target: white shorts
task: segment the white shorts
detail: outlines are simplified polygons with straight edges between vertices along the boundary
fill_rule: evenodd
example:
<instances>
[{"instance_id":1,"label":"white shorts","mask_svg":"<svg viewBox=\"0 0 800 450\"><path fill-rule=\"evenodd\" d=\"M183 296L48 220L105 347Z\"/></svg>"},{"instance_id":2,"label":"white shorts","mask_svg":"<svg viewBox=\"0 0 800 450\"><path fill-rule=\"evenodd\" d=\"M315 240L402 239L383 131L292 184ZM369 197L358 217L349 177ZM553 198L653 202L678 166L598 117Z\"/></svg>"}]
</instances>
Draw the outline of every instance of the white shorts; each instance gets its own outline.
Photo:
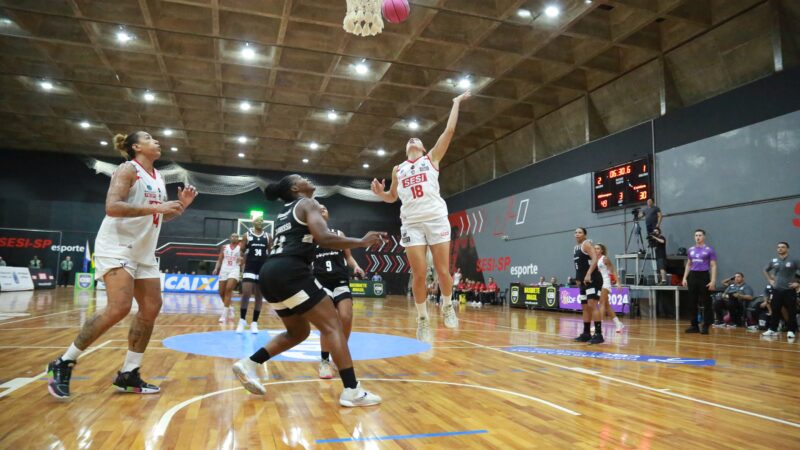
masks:
<instances>
[{"instance_id":1,"label":"white shorts","mask_svg":"<svg viewBox=\"0 0 800 450\"><path fill-rule=\"evenodd\" d=\"M610 277L603 276L603 280L602 289L606 289L610 292L612 285Z\"/></svg>"},{"instance_id":2,"label":"white shorts","mask_svg":"<svg viewBox=\"0 0 800 450\"><path fill-rule=\"evenodd\" d=\"M95 256L95 279L100 280L111 270L118 268L122 268L135 279L160 279L161 275L157 265L146 265L120 258L110 257Z\"/></svg>"},{"instance_id":3,"label":"white shorts","mask_svg":"<svg viewBox=\"0 0 800 450\"><path fill-rule=\"evenodd\" d=\"M222 281L229 279L234 279L238 280L240 276L240 268L238 266L231 268L222 268L220 271L219 280Z\"/></svg>"},{"instance_id":4,"label":"white shorts","mask_svg":"<svg viewBox=\"0 0 800 450\"><path fill-rule=\"evenodd\" d=\"M405 224L401 226L401 245L404 247L426 245L430 246L451 241L451 227L448 218L445 216L440 218L427 221L409 224Z\"/></svg>"}]
</instances>

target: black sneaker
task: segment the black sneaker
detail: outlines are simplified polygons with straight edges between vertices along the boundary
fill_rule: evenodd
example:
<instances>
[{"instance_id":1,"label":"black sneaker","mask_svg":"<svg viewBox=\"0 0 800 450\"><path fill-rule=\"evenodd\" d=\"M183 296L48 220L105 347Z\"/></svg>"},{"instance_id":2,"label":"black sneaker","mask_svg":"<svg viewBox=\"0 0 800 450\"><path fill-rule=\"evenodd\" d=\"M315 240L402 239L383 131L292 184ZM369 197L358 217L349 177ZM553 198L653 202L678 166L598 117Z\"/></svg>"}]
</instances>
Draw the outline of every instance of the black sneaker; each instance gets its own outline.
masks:
<instances>
[{"instance_id":1,"label":"black sneaker","mask_svg":"<svg viewBox=\"0 0 800 450\"><path fill-rule=\"evenodd\" d=\"M51 395L58 399L68 399L70 396L69 385L72 369L76 363L74 360L63 360L59 358L48 364L47 368L48 382L48 390Z\"/></svg>"},{"instance_id":2,"label":"black sneaker","mask_svg":"<svg viewBox=\"0 0 800 450\"><path fill-rule=\"evenodd\" d=\"M146 394L160 393L160 387L145 382L140 378L139 368L137 368L129 372L119 372L112 385L116 387L118 391L124 392Z\"/></svg>"},{"instance_id":3,"label":"black sneaker","mask_svg":"<svg viewBox=\"0 0 800 450\"><path fill-rule=\"evenodd\" d=\"M700 332L700 328L696 325L693 325L691 326L685 330L685 333L698 333Z\"/></svg>"},{"instance_id":4,"label":"black sneaker","mask_svg":"<svg viewBox=\"0 0 800 450\"><path fill-rule=\"evenodd\" d=\"M600 344L604 343L604 339L602 335L603 334L594 334L589 342L589 344Z\"/></svg>"},{"instance_id":5,"label":"black sneaker","mask_svg":"<svg viewBox=\"0 0 800 450\"><path fill-rule=\"evenodd\" d=\"M703 325L700 330L700 334L707 335L709 334L709 326L707 325Z\"/></svg>"},{"instance_id":6,"label":"black sneaker","mask_svg":"<svg viewBox=\"0 0 800 450\"><path fill-rule=\"evenodd\" d=\"M592 338L591 335L584 333L581 334L581 335L574 339L574 341L579 342L587 342L591 341Z\"/></svg>"}]
</instances>

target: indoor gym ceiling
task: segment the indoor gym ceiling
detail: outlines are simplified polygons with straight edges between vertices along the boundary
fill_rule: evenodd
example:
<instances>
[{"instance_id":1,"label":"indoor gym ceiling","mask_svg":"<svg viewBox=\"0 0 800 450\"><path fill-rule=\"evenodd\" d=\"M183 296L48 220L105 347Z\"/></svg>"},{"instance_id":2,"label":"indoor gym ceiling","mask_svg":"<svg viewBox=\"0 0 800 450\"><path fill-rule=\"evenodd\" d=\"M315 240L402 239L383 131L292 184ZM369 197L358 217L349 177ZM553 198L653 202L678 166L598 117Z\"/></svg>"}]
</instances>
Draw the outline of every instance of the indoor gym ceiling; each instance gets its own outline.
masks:
<instances>
[{"instance_id":1,"label":"indoor gym ceiling","mask_svg":"<svg viewBox=\"0 0 800 450\"><path fill-rule=\"evenodd\" d=\"M468 78L476 97L463 105L457 133L443 166L453 172L443 181L445 193L454 193L517 168L797 64L799 2L788 0L624 0L588 2L584 0L411 0L411 16L402 24L386 23L382 35L360 38L342 30L346 0L0 0L0 127L4 148L112 156L111 134L144 128L162 142L165 160L227 166L361 176L387 176L392 166L402 160L406 139L418 134L429 147L442 130L461 79ZM555 18L542 13L553 4L561 10ZM243 47L253 50L250 59L243 57ZM368 70L359 74L359 62ZM420 129L410 130L412 120Z\"/></svg>"}]
</instances>

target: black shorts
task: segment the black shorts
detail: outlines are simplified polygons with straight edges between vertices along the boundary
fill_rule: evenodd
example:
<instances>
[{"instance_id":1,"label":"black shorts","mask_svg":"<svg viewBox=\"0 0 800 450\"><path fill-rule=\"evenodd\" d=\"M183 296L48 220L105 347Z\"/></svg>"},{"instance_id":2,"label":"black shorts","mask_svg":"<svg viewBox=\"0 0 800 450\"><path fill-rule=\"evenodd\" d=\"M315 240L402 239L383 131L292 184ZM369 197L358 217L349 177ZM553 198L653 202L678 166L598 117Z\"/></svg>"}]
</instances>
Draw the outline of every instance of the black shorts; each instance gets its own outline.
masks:
<instances>
[{"instance_id":1,"label":"black shorts","mask_svg":"<svg viewBox=\"0 0 800 450\"><path fill-rule=\"evenodd\" d=\"M603 283L602 276L598 271L593 271L591 279L591 283L587 285L583 282L583 278L576 277L580 282L580 294L581 304L586 304L590 300L599 300Z\"/></svg>"},{"instance_id":2,"label":"black shorts","mask_svg":"<svg viewBox=\"0 0 800 450\"><path fill-rule=\"evenodd\" d=\"M242 277L242 282L249 282L258 283L260 270L263 265L263 263L259 261L255 262L245 262L244 269Z\"/></svg>"},{"instance_id":3,"label":"black shorts","mask_svg":"<svg viewBox=\"0 0 800 450\"><path fill-rule=\"evenodd\" d=\"M329 291L329 295L333 299L335 306L341 301L347 299L352 299L352 295L349 286L349 280L337 277L324 277L318 276L317 279L325 289Z\"/></svg>"},{"instance_id":4,"label":"black shorts","mask_svg":"<svg viewBox=\"0 0 800 450\"><path fill-rule=\"evenodd\" d=\"M328 295L324 288L312 275L309 263L303 258L287 256L270 258L262 267L259 274L259 284L263 296L280 317L303 314L315 306Z\"/></svg>"}]
</instances>

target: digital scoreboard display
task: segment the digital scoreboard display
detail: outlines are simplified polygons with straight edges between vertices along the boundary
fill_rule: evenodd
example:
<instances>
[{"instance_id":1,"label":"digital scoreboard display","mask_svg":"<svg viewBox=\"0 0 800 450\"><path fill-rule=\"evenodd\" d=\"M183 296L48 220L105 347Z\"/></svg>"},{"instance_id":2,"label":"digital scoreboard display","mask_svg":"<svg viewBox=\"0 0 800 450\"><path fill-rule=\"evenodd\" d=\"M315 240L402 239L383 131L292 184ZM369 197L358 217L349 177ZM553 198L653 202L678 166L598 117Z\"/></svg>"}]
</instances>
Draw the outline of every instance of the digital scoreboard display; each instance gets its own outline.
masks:
<instances>
[{"instance_id":1,"label":"digital scoreboard display","mask_svg":"<svg viewBox=\"0 0 800 450\"><path fill-rule=\"evenodd\" d=\"M652 173L652 166L648 158L645 158L616 166L599 172L595 172L593 178L593 212L598 212L627 207L646 203L647 198L653 198Z\"/></svg>"}]
</instances>

